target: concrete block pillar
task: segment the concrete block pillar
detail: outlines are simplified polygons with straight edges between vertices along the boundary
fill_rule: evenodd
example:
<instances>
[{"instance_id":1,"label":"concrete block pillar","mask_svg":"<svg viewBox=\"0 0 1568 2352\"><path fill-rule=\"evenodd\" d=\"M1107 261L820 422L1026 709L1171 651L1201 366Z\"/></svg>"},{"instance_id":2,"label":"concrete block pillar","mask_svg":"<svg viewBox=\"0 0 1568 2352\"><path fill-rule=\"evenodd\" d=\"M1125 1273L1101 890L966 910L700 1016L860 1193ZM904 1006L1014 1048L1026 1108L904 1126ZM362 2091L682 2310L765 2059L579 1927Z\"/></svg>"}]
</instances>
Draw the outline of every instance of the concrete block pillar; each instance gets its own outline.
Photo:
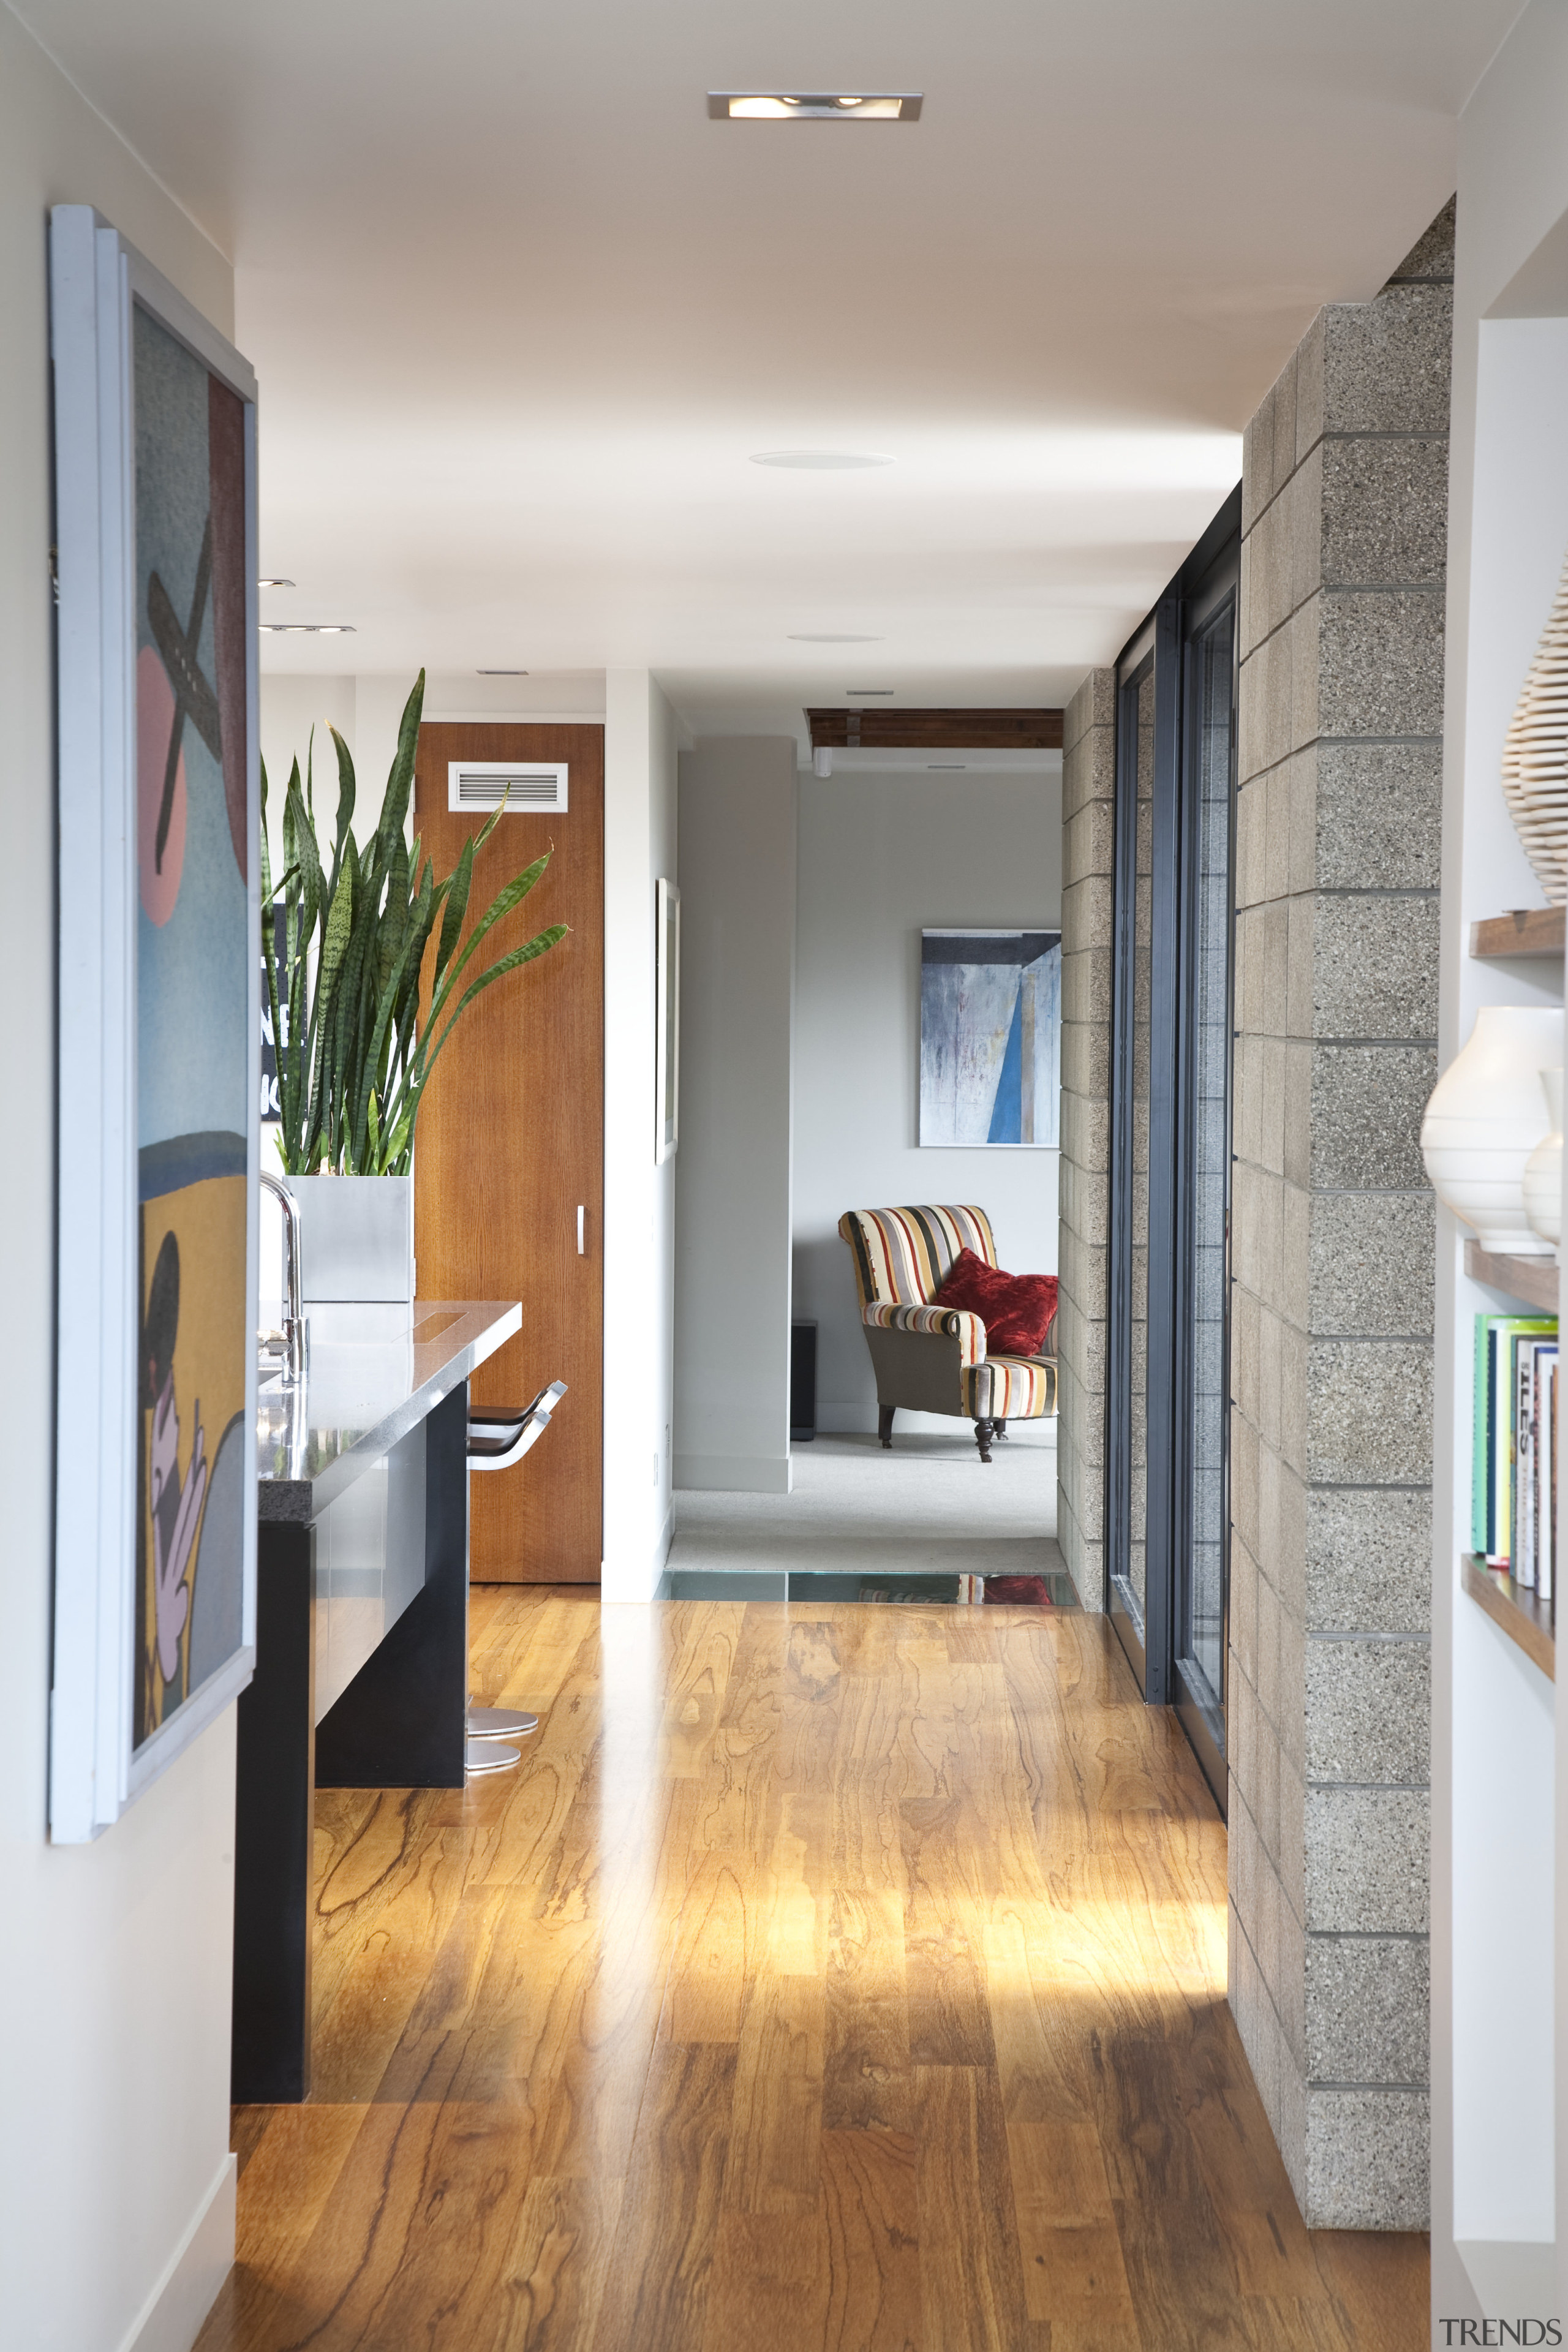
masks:
<instances>
[{"instance_id":1,"label":"concrete block pillar","mask_svg":"<svg viewBox=\"0 0 1568 2352\"><path fill-rule=\"evenodd\" d=\"M1114 807L1114 672L1103 667L1090 672L1067 707L1064 722L1061 1072L1058 1346L1059 1364L1058 1542L1082 1606L1090 1611L1103 1608L1109 1127Z\"/></svg>"},{"instance_id":2,"label":"concrete block pillar","mask_svg":"<svg viewBox=\"0 0 1568 2352\"><path fill-rule=\"evenodd\" d=\"M1232 1347L1229 1900L1231 2004L1306 2221L1313 2228L1423 2229L1428 2219L1427 2032L1429 1601L1434 1213L1416 1144L1421 1111L1436 1076L1441 742L1453 231L1451 205L1372 302L1324 309L1247 428L1245 452L1237 834Z\"/></svg>"}]
</instances>

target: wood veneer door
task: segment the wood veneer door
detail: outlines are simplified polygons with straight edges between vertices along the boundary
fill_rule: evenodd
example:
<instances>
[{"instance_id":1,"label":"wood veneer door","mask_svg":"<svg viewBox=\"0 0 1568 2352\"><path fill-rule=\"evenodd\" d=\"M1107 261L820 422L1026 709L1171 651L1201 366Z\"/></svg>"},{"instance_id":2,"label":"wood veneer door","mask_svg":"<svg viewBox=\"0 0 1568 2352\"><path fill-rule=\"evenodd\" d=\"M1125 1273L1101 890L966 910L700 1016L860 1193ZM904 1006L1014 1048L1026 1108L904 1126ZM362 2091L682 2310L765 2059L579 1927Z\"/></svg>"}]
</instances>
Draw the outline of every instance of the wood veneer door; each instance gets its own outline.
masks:
<instances>
[{"instance_id":1,"label":"wood veneer door","mask_svg":"<svg viewBox=\"0 0 1568 2352\"><path fill-rule=\"evenodd\" d=\"M552 1378L566 1381L569 1391L540 1443L511 1470L471 1477L471 1582L596 1582L601 1575L603 1466L604 737L602 727L431 723L421 730L416 772L416 828L444 873L485 818L447 809L447 762L456 760L568 761L568 807L564 813L504 814L476 866L469 916L481 912L508 878L553 845L552 862L536 889L480 946L475 970L556 920L570 925L569 936L541 961L499 981L468 1010L438 1062L421 1112L415 1151L417 1289L422 1298L521 1300L522 1329L474 1375L475 1404L524 1404Z\"/></svg>"}]
</instances>

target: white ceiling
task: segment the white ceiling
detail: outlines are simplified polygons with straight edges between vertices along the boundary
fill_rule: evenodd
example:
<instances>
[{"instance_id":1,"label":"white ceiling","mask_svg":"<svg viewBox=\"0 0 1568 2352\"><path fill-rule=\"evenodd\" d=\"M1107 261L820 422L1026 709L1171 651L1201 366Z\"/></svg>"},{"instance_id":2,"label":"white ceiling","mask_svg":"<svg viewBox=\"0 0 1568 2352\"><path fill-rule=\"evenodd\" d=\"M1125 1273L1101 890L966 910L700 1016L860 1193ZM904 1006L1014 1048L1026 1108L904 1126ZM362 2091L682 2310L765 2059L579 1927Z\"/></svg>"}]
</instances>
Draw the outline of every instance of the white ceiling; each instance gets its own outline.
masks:
<instances>
[{"instance_id":1,"label":"white ceiling","mask_svg":"<svg viewBox=\"0 0 1568 2352\"><path fill-rule=\"evenodd\" d=\"M801 704L880 684L921 702L1054 702L1119 646L1237 478L1240 428L1321 302L1370 296L1452 190L1456 114L1517 13L1511 0L590 0L550 11L508 0L18 0L22 17L237 266L239 339L262 383L262 565L298 583L264 599L265 617L353 621L356 638L270 640L269 667L326 672L651 665L695 729L797 723ZM752 87L923 89L918 124L744 123L709 120L706 89ZM753 467L751 452L803 446L891 452L894 466L829 475ZM863 632L874 645L805 646L793 633Z\"/></svg>"}]
</instances>

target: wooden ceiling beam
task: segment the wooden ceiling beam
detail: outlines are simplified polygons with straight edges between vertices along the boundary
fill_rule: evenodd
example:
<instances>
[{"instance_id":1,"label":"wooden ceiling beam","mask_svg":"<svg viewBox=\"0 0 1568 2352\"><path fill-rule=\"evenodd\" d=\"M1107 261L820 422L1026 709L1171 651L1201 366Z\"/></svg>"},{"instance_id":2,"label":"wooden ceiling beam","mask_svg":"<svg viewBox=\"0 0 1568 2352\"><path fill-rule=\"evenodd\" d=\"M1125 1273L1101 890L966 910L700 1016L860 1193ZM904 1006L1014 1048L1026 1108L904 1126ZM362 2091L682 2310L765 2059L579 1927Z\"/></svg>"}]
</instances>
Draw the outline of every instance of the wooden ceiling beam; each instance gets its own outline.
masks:
<instances>
[{"instance_id":1,"label":"wooden ceiling beam","mask_svg":"<svg viewBox=\"0 0 1568 2352\"><path fill-rule=\"evenodd\" d=\"M1005 750L1029 751L1061 750L1063 741L1062 709L898 709L856 706L847 708L807 708L813 749Z\"/></svg>"}]
</instances>

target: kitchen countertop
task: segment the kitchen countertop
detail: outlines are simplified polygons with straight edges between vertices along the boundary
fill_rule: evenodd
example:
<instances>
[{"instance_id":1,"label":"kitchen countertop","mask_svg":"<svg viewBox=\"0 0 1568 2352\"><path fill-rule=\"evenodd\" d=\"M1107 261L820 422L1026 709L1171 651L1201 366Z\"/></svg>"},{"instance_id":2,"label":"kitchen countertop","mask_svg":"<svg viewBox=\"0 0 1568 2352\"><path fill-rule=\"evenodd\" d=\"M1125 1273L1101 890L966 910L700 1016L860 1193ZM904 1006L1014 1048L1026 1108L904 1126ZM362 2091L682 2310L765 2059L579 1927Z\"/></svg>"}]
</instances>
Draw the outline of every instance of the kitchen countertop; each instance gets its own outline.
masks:
<instances>
[{"instance_id":1,"label":"kitchen countertop","mask_svg":"<svg viewBox=\"0 0 1568 2352\"><path fill-rule=\"evenodd\" d=\"M415 1301L408 1306L351 1304L307 1306L310 1357L303 1387L287 1391L274 1377L258 1389L257 1414L258 1516L262 1521L310 1522L521 1327L519 1303Z\"/></svg>"}]
</instances>

